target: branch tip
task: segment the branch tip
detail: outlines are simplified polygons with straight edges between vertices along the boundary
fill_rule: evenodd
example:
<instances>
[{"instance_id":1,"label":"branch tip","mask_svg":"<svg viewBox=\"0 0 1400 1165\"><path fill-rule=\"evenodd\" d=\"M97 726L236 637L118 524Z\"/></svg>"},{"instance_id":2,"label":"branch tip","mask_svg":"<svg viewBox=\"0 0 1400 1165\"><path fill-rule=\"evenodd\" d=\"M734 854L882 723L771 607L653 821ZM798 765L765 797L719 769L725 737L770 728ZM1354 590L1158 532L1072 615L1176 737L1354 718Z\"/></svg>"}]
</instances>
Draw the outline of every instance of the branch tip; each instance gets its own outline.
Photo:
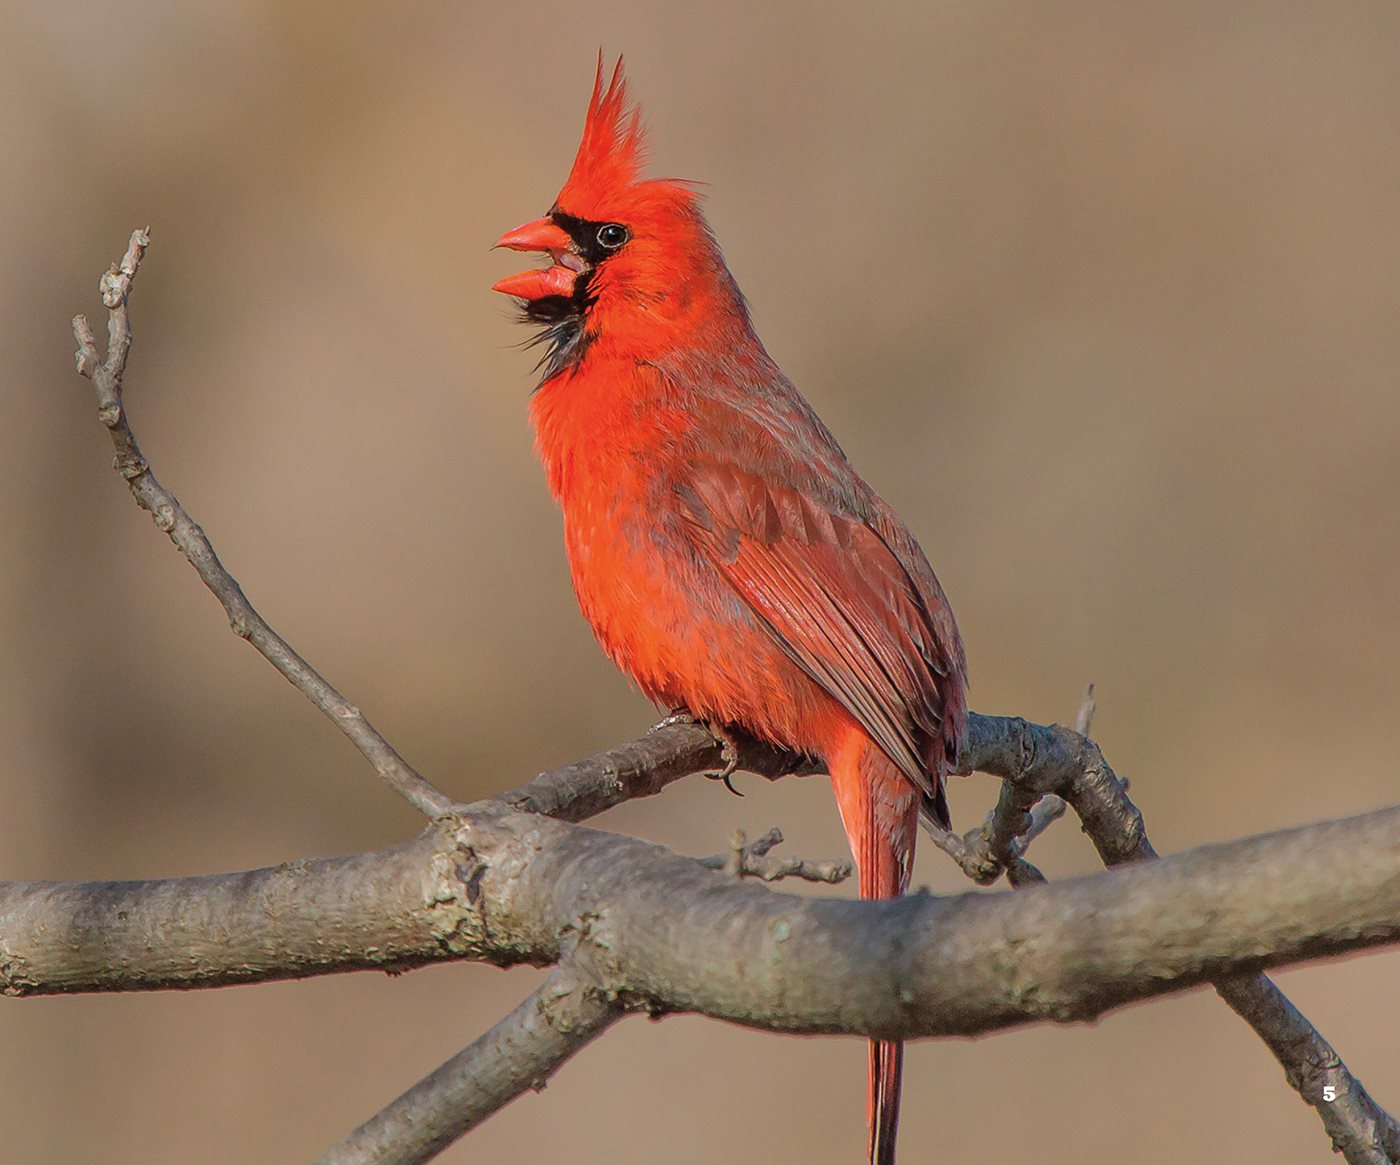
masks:
<instances>
[{"instance_id":1,"label":"branch tip","mask_svg":"<svg viewBox=\"0 0 1400 1165\"><path fill-rule=\"evenodd\" d=\"M818 883L837 884L849 878L853 871L852 863L845 859L815 861L794 857L778 858L769 856L771 850L784 841L781 830L775 827L751 843L743 830L736 830L730 839L729 849L726 853L698 859L699 864L708 869L719 870L734 878L757 877L766 883L791 877Z\"/></svg>"},{"instance_id":2,"label":"branch tip","mask_svg":"<svg viewBox=\"0 0 1400 1165\"><path fill-rule=\"evenodd\" d=\"M1087 685L1075 720L1075 730L1079 735L1087 737L1090 733L1096 708L1095 693L1095 685L1091 680Z\"/></svg>"},{"instance_id":3,"label":"branch tip","mask_svg":"<svg viewBox=\"0 0 1400 1165\"><path fill-rule=\"evenodd\" d=\"M222 564L205 532L156 478L142 453L122 403L122 383L132 339L127 299L150 240L148 227L132 231L126 253L102 275L98 286L108 313L108 342L105 362L100 358L95 335L84 315L73 318L77 371L94 383L100 421L108 429L115 452L114 467L126 482L135 499L179 549L223 606L234 632L248 641L289 681L347 736L389 786L431 819L453 816L457 804L419 775L369 722L259 615L236 580Z\"/></svg>"}]
</instances>

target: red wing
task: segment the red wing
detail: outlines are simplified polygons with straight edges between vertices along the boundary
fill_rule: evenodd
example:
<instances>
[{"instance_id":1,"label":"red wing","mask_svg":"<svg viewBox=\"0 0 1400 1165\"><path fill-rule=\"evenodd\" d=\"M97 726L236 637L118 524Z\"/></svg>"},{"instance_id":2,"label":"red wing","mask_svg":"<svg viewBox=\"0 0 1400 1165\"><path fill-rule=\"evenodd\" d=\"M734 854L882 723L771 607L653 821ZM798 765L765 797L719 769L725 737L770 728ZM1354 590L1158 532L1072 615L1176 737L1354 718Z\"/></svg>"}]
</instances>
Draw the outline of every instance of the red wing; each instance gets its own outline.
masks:
<instances>
[{"instance_id":1,"label":"red wing","mask_svg":"<svg viewBox=\"0 0 1400 1165\"><path fill-rule=\"evenodd\" d=\"M941 762L944 707L935 677L960 666L951 660L926 602L898 557L882 536L859 519L834 512L797 488L773 485L726 464L698 466L681 496L694 542L765 625L783 650L854 716L893 762L928 796L935 796L934 777ZM941 591L926 598L942 609Z\"/></svg>"}]
</instances>

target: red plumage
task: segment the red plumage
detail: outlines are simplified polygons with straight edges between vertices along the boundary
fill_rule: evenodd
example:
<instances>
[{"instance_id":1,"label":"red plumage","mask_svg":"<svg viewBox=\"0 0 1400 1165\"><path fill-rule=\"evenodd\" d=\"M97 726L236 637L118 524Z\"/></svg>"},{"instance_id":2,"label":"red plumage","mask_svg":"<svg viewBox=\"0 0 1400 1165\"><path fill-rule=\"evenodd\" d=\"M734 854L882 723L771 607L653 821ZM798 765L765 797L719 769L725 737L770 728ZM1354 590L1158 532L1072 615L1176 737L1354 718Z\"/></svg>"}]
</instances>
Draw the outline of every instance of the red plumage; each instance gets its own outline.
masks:
<instances>
[{"instance_id":1,"label":"red plumage","mask_svg":"<svg viewBox=\"0 0 1400 1165\"><path fill-rule=\"evenodd\" d=\"M961 740L966 716L964 651L946 598L920 547L896 514L858 476L829 432L764 350L689 184L640 177L646 143L640 117L630 106L620 62L604 88L601 58L584 134L572 171L548 216L503 235L498 245L551 254L552 266L501 280L495 288L518 297L549 348L531 412L551 490L561 506L572 579L581 607L604 649L653 701L823 759L858 868L862 898L893 898L908 887L919 812L947 824L944 779ZM902 1045L872 1040L869 1096L870 1160L881 1165L894 1161Z\"/></svg>"}]
</instances>

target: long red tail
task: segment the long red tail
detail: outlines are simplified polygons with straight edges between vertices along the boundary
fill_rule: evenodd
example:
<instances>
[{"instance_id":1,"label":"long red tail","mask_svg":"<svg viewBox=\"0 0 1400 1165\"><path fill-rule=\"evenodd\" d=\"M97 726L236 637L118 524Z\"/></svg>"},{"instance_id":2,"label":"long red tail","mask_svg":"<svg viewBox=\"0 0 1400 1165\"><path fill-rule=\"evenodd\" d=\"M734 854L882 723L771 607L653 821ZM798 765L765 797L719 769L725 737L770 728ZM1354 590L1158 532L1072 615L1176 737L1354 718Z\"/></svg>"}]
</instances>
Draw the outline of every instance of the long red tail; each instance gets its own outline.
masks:
<instances>
[{"instance_id":1,"label":"long red tail","mask_svg":"<svg viewBox=\"0 0 1400 1165\"><path fill-rule=\"evenodd\" d=\"M903 1042L894 1041L872 1041L868 1044L870 1055L868 1109L867 1119L870 1125L869 1158L871 1165L894 1165L902 1082Z\"/></svg>"},{"instance_id":2,"label":"long red tail","mask_svg":"<svg viewBox=\"0 0 1400 1165\"><path fill-rule=\"evenodd\" d=\"M881 899L901 896L909 885L917 827L919 795L904 775L862 731L851 735L849 744L827 759L841 816L858 871L860 896L865 899ZM869 1046L869 1074L867 1116L870 1131L869 1158L871 1165L894 1165L901 1092L903 1053L903 1042L872 1040Z\"/></svg>"}]
</instances>

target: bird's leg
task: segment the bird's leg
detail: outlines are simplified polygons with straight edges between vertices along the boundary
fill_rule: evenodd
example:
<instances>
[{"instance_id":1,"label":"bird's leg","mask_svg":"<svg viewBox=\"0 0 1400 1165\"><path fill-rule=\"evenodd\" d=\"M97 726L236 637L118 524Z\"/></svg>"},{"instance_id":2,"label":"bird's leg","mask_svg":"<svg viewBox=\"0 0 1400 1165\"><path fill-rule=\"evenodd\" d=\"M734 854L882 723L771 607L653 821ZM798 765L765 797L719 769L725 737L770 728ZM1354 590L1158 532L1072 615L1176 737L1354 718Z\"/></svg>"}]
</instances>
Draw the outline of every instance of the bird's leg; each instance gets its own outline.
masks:
<instances>
[{"instance_id":1,"label":"bird's leg","mask_svg":"<svg viewBox=\"0 0 1400 1165\"><path fill-rule=\"evenodd\" d=\"M724 762L724 767L720 772L706 775L711 779L723 781L726 788L733 794L740 797L745 796L733 786L731 779L739 764L739 755L737 743L727 728L722 725L707 722L706 727L721 744L721 757Z\"/></svg>"},{"instance_id":2,"label":"bird's leg","mask_svg":"<svg viewBox=\"0 0 1400 1165\"><path fill-rule=\"evenodd\" d=\"M697 724L703 726L721 744L721 758L725 765L719 772L706 774L710 779L722 781L731 793L742 798L744 794L733 786L731 777L738 768L740 759L737 742L726 727L697 716L684 706L674 708L648 730L649 734L680 724Z\"/></svg>"}]
</instances>

